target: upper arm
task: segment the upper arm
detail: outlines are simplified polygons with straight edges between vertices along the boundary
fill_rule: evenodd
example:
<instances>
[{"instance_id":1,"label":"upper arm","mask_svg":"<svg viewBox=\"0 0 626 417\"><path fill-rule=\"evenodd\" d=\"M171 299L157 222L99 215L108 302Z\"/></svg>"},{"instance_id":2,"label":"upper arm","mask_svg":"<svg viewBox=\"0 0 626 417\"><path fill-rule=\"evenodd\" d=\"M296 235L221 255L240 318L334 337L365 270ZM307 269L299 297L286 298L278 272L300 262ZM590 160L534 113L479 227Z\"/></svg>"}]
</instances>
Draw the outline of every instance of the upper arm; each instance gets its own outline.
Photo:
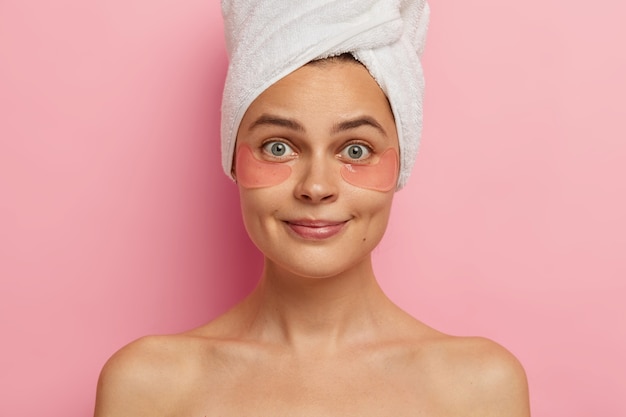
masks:
<instances>
[{"instance_id":1,"label":"upper arm","mask_svg":"<svg viewBox=\"0 0 626 417\"><path fill-rule=\"evenodd\" d=\"M439 405L447 414L468 417L529 417L530 413L529 409L528 390L525 373L519 361L509 352L501 346L489 340L481 338L452 338L439 347L431 359L433 363L434 381L431 393Z\"/></svg>"},{"instance_id":2,"label":"upper arm","mask_svg":"<svg viewBox=\"0 0 626 417\"><path fill-rule=\"evenodd\" d=\"M137 417L146 416L155 417L163 414L167 407L167 399L170 394L166 390L163 365L159 360L153 341L148 338L144 338L130 344L120 350L111 357L104 366L99 377L96 398L95 417Z\"/></svg>"},{"instance_id":3,"label":"upper arm","mask_svg":"<svg viewBox=\"0 0 626 417\"><path fill-rule=\"evenodd\" d=\"M470 370L471 374L466 376L473 382L470 391L472 397L467 399L472 402L472 409L477 411L474 415L484 417L530 417L528 386L525 372L519 361L508 351L496 343L486 340L481 340L475 360L477 361Z\"/></svg>"}]
</instances>

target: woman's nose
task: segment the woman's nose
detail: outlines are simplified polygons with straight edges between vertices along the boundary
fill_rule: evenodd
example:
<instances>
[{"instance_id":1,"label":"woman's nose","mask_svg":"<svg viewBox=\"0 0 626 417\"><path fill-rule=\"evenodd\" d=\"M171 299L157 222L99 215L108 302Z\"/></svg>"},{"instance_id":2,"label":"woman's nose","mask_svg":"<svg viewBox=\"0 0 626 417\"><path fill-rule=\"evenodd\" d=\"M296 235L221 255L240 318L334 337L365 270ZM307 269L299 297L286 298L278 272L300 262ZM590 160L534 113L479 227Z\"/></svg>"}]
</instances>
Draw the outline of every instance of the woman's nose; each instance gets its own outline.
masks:
<instances>
[{"instance_id":1,"label":"woman's nose","mask_svg":"<svg viewBox=\"0 0 626 417\"><path fill-rule=\"evenodd\" d=\"M338 195L338 182L340 175L337 165L337 161L332 158L319 156L300 162L305 164L296 175L299 175L298 182L294 190L295 197L305 202L312 203L328 203L336 200Z\"/></svg>"}]
</instances>

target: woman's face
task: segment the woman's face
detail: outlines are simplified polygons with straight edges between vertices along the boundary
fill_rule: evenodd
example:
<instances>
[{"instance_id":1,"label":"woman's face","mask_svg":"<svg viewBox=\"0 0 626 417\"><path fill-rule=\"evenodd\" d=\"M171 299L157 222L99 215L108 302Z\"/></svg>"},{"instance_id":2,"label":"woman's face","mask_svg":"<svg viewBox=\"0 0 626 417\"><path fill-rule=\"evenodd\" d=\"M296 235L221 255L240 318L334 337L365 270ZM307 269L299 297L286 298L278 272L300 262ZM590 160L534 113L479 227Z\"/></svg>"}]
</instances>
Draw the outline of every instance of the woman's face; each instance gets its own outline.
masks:
<instances>
[{"instance_id":1,"label":"woman's face","mask_svg":"<svg viewBox=\"0 0 626 417\"><path fill-rule=\"evenodd\" d=\"M269 265L306 277L319 278L333 276L347 271L365 261L369 262L370 253L382 237L387 224L398 173L398 141L394 119L385 95L366 69L356 62L331 61L306 65L271 86L252 103L245 114L238 132L235 161L235 174L239 187L244 222L251 239L264 254Z\"/></svg>"}]
</instances>

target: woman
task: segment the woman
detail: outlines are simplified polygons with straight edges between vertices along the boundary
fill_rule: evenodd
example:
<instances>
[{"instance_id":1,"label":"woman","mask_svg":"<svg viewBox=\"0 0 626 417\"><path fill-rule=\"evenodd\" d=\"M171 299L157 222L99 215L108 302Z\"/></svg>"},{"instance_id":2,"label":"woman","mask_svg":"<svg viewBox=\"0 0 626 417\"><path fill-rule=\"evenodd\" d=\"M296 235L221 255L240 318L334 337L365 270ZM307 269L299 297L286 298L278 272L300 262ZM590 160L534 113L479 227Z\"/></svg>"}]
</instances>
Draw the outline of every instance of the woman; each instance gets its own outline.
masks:
<instances>
[{"instance_id":1,"label":"woman","mask_svg":"<svg viewBox=\"0 0 626 417\"><path fill-rule=\"evenodd\" d=\"M232 60L225 95L224 165L237 181L244 222L249 235L264 256L264 268L258 286L243 302L212 322L184 334L142 338L119 351L106 364L99 382L96 416L393 416L529 416L525 374L516 359L502 347L486 339L454 337L442 334L409 316L387 298L378 285L372 268L371 253L385 232L395 189L402 185L407 173L406 156L411 154L405 114L390 84L372 76L374 70L353 58L367 56L363 49L312 59L263 86L270 77L260 76L259 86L241 90L257 92L247 105L236 104L233 118L228 107L234 82L231 74L245 67L242 61ZM423 3L414 3L422 14L426 13ZM228 142L233 125L235 140ZM252 67L246 71L263 74Z\"/></svg>"}]
</instances>

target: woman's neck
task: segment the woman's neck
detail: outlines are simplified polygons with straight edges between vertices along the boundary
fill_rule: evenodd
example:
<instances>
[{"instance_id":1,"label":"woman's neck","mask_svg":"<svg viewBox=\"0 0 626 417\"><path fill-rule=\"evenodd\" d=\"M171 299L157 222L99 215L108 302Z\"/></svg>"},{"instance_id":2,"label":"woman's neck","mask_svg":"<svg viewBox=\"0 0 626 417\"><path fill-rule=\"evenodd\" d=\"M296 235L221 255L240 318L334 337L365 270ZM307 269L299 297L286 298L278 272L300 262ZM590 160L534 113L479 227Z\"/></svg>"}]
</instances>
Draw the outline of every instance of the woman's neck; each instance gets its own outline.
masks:
<instances>
[{"instance_id":1,"label":"woman's neck","mask_svg":"<svg viewBox=\"0 0 626 417\"><path fill-rule=\"evenodd\" d=\"M355 342L365 342L384 326L381 317L388 315L390 309L397 309L384 294L376 281L369 257L354 267L336 276L321 278L304 278L284 270L274 263L267 260L260 283L243 305L249 326L248 330L252 336L269 342L286 343L296 348L308 349L313 348L317 351L331 351L346 343Z\"/></svg>"}]
</instances>

